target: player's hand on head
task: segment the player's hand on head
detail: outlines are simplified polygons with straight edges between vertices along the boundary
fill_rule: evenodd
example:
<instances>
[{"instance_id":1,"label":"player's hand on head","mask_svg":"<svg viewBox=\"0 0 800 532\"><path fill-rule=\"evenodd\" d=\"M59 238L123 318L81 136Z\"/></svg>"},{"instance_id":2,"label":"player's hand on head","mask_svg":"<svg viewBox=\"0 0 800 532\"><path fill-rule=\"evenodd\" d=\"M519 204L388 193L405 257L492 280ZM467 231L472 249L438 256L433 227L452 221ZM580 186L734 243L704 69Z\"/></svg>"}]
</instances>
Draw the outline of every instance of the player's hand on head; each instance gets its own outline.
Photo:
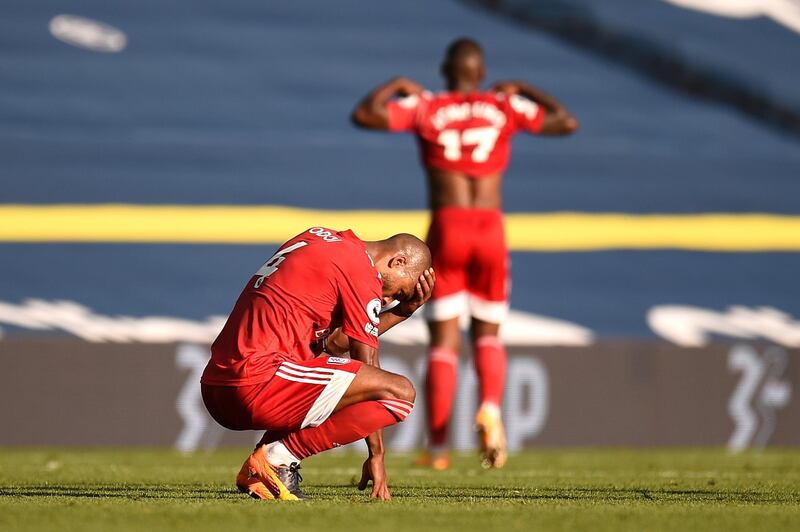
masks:
<instances>
[{"instance_id":1,"label":"player's hand on head","mask_svg":"<svg viewBox=\"0 0 800 532\"><path fill-rule=\"evenodd\" d=\"M408 96L418 94L424 91L424 87L416 82L408 78L401 77L396 80L399 86L397 91L400 95L404 96Z\"/></svg>"},{"instance_id":2,"label":"player's hand on head","mask_svg":"<svg viewBox=\"0 0 800 532\"><path fill-rule=\"evenodd\" d=\"M401 301L398 307L399 313L405 316L409 316L430 299L435 282L435 273L433 268L427 268L420 277L410 298L405 301Z\"/></svg>"},{"instance_id":3,"label":"player's hand on head","mask_svg":"<svg viewBox=\"0 0 800 532\"><path fill-rule=\"evenodd\" d=\"M362 476L358 486L359 490L364 491L367 487L370 480L372 481L373 485L370 497L378 500L387 501L391 500L391 494L388 485L388 479L385 470L383 455L371 455L364 463L362 467Z\"/></svg>"},{"instance_id":4,"label":"player's hand on head","mask_svg":"<svg viewBox=\"0 0 800 532\"><path fill-rule=\"evenodd\" d=\"M516 81L500 81L491 86L491 90L494 92L500 92L504 93L508 95L513 95L519 93L520 89L520 83Z\"/></svg>"}]
</instances>

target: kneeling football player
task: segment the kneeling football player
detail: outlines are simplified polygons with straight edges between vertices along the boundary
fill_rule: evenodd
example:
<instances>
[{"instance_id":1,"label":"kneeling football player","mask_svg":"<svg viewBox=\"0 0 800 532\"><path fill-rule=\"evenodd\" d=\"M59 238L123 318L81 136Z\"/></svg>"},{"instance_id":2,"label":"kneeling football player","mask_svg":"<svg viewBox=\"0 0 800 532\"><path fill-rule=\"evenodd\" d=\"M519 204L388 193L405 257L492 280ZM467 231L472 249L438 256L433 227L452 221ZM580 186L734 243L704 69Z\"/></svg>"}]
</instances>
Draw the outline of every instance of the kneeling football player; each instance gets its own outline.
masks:
<instances>
[{"instance_id":1,"label":"kneeling football player","mask_svg":"<svg viewBox=\"0 0 800 532\"><path fill-rule=\"evenodd\" d=\"M295 500L304 497L299 488L299 464L304 458L366 437L369 452L359 487L362 491L372 480L372 498L391 499L384 466L383 428L404 420L412 411L416 390L407 378L379 369L378 336L410 315L429 299L435 280L427 245L412 235L399 234L382 241L361 241L353 232L314 227L286 242L248 281L223 328L211 348L211 358L201 378L202 397L210 415L221 425L232 430L266 430L264 437L245 462L235 481L239 490L259 499ZM351 357L332 356L349 353Z\"/></svg>"}]
</instances>

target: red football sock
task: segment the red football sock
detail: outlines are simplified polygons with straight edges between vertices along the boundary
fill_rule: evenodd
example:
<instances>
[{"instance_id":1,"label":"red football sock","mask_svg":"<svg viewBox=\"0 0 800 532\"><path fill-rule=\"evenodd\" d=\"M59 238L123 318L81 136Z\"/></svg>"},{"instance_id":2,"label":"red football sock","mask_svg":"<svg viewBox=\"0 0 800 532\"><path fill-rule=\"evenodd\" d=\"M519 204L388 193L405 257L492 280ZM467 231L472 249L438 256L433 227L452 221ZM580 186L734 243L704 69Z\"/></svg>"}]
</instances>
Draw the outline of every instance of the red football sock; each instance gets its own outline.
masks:
<instances>
[{"instance_id":1,"label":"red football sock","mask_svg":"<svg viewBox=\"0 0 800 532\"><path fill-rule=\"evenodd\" d=\"M426 386L426 397L429 429L430 433L430 443L432 447L441 447L447 442L448 430L453 400L457 382L457 365L458 357L456 352L450 348L440 347L432 347L429 354L429 362Z\"/></svg>"},{"instance_id":2,"label":"red football sock","mask_svg":"<svg viewBox=\"0 0 800 532\"><path fill-rule=\"evenodd\" d=\"M293 456L301 460L310 456L332 448L345 445L369 435L378 430L395 424L405 419L413 407L413 403L396 399L388 399L376 401L367 401L349 406L335 413L317 427L308 427L292 433L282 439L285 446Z\"/></svg>"},{"instance_id":3,"label":"red football sock","mask_svg":"<svg viewBox=\"0 0 800 532\"><path fill-rule=\"evenodd\" d=\"M506 351L497 336L482 336L475 341L474 348L474 361L479 382L481 403L488 402L499 407L503 398L507 361Z\"/></svg>"},{"instance_id":4,"label":"red football sock","mask_svg":"<svg viewBox=\"0 0 800 532\"><path fill-rule=\"evenodd\" d=\"M261 439L256 446L256 448L282 439L290 433L287 431L266 431Z\"/></svg>"}]
</instances>

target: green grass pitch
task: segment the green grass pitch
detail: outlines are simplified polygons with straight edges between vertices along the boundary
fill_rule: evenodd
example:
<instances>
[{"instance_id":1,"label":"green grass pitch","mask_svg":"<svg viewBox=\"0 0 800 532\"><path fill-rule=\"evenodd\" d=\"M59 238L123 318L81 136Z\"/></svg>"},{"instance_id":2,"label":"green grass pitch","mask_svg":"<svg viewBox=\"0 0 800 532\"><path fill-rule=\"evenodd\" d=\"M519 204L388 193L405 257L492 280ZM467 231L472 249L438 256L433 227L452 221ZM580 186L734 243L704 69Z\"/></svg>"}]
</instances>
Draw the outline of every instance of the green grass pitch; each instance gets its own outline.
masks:
<instances>
[{"instance_id":1,"label":"green grass pitch","mask_svg":"<svg viewBox=\"0 0 800 532\"><path fill-rule=\"evenodd\" d=\"M800 530L800 450L779 450L733 455L721 450L536 450L513 456L503 471L482 471L473 455L456 455L453 469L442 473L414 467L410 455L391 455L387 463L395 500L390 503L372 502L353 486L363 459L355 454L329 454L309 459L303 468L305 492L314 500L303 502L255 501L235 491L233 478L248 452L243 448L185 455L165 450L121 450L0 449L0 531L77 530L188 530L267 530L274 532L325 530L483 531L546 530L744 530Z\"/></svg>"}]
</instances>

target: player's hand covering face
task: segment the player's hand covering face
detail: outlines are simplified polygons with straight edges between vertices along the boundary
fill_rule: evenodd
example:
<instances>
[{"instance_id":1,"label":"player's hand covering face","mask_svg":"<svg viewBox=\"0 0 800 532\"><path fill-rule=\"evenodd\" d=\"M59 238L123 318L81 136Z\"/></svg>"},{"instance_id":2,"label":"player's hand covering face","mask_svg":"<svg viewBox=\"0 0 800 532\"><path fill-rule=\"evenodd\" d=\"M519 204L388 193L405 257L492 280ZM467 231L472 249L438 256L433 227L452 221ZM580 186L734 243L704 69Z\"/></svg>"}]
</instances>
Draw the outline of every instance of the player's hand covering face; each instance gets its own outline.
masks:
<instances>
[{"instance_id":1,"label":"player's hand covering face","mask_svg":"<svg viewBox=\"0 0 800 532\"><path fill-rule=\"evenodd\" d=\"M435 282L435 273L433 268L427 268L420 277L413 289L409 294L403 294L395 299L401 302L398 306L398 313L405 316L410 316L430 298L432 293Z\"/></svg>"}]
</instances>

